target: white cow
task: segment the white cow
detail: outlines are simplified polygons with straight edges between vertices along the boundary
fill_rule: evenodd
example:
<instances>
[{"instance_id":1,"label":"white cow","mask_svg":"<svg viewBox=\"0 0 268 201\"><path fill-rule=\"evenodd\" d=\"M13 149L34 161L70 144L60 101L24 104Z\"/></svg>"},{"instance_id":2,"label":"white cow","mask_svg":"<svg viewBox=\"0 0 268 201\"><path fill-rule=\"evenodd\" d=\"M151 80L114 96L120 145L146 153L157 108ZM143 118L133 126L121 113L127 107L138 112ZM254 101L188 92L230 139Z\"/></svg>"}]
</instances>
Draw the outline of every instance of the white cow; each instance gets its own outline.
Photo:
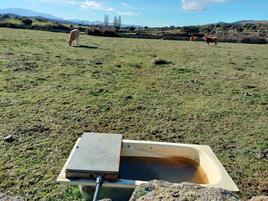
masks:
<instances>
[{"instance_id":1,"label":"white cow","mask_svg":"<svg viewBox=\"0 0 268 201\"><path fill-rule=\"evenodd\" d=\"M68 40L69 46L70 46L74 45L75 44L73 43L78 44L79 40L79 35L80 33L78 29L75 29L70 32L69 42Z\"/></svg>"}]
</instances>

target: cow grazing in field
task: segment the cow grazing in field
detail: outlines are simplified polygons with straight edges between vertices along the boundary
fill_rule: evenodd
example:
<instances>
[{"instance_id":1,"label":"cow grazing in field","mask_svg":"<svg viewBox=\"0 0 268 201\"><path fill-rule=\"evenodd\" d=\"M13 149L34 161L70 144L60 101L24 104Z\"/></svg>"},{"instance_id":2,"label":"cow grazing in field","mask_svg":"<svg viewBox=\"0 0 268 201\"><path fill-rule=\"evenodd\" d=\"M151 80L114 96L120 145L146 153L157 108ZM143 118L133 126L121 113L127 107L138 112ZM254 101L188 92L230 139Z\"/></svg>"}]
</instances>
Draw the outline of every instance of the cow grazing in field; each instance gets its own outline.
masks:
<instances>
[{"instance_id":1,"label":"cow grazing in field","mask_svg":"<svg viewBox=\"0 0 268 201\"><path fill-rule=\"evenodd\" d=\"M195 36L191 36L190 38L190 42L198 40L197 39L197 37Z\"/></svg>"},{"instance_id":2,"label":"cow grazing in field","mask_svg":"<svg viewBox=\"0 0 268 201\"><path fill-rule=\"evenodd\" d=\"M68 40L69 46L70 46L74 45L75 44L73 43L78 44L79 40L79 34L80 34L78 29L75 29L70 32L69 42Z\"/></svg>"},{"instance_id":3,"label":"cow grazing in field","mask_svg":"<svg viewBox=\"0 0 268 201\"><path fill-rule=\"evenodd\" d=\"M211 43L215 43L215 46L218 42L218 37L214 37L216 36L212 37L204 37L205 42L209 45Z\"/></svg>"}]
</instances>

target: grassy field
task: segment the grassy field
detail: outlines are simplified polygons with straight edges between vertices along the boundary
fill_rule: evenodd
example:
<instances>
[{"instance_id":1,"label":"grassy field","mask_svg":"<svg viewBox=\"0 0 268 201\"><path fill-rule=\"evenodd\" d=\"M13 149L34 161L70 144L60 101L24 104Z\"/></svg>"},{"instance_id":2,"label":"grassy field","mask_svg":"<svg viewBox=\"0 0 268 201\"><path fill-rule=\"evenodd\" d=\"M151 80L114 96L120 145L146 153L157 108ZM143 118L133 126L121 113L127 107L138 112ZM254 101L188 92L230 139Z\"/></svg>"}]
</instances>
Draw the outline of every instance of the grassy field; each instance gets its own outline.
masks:
<instances>
[{"instance_id":1,"label":"grassy field","mask_svg":"<svg viewBox=\"0 0 268 201\"><path fill-rule=\"evenodd\" d=\"M268 161L256 158L256 154L268 148L268 45L254 45L221 43L216 46L199 42L195 43L175 41L124 39L81 36L81 47L71 48L67 46L68 34L26 30L0 29L0 191L13 195L20 195L33 200L81 200L78 188L57 184L56 179L76 139L85 131L112 133L121 133L127 139L162 141L184 143L207 144L211 147L239 187L243 198L248 198L255 194L268 194ZM167 60L170 64L158 66L151 64L155 57ZM1 139L11 133L16 141L7 144Z\"/></svg>"}]
</instances>

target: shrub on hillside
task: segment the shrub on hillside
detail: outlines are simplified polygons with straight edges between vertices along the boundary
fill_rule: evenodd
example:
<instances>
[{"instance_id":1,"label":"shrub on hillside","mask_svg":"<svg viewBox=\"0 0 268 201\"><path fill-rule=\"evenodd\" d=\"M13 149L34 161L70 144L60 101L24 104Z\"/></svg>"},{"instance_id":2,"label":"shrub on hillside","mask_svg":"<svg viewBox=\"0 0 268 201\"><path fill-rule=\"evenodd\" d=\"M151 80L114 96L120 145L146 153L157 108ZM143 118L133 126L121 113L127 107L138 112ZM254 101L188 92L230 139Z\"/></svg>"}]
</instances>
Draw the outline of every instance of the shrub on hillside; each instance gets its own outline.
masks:
<instances>
[{"instance_id":1,"label":"shrub on hillside","mask_svg":"<svg viewBox=\"0 0 268 201\"><path fill-rule=\"evenodd\" d=\"M7 22L0 22L0 27L7 27Z\"/></svg>"},{"instance_id":2,"label":"shrub on hillside","mask_svg":"<svg viewBox=\"0 0 268 201\"><path fill-rule=\"evenodd\" d=\"M134 31L137 29L134 27L129 27L129 31L133 32Z\"/></svg>"},{"instance_id":3,"label":"shrub on hillside","mask_svg":"<svg viewBox=\"0 0 268 201\"><path fill-rule=\"evenodd\" d=\"M181 31L182 29L182 32L193 34L201 32L200 31L200 30L198 26L184 26L186 27L182 27Z\"/></svg>"},{"instance_id":4,"label":"shrub on hillside","mask_svg":"<svg viewBox=\"0 0 268 201\"><path fill-rule=\"evenodd\" d=\"M48 24L46 25L32 25L32 27L30 28L37 30L53 31L56 32L69 32L70 30L71 29L67 26L65 26L60 24L50 25L52 24Z\"/></svg>"},{"instance_id":5,"label":"shrub on hillside","mask_svg":"<svg viewBox=\"0 0 268 201\"><path fill-rule=\"evenodd\" d=\"M47 20L41 17L37 17L34 19L40 22L47 22Z\"/></svg>"},{"instance_id":6,"label":"shrub on hillside","mask_svg":"<svg viewBox=\"0 0 268 201\"><path fill-rule=\"evenodd\" d=\"M106 29L102 30L102 36L113 37L118 37L118 35L116 31L109 29Z\"/></svg>"},{"instance_id":7,"label":"shrub on hillside","mask_svg":"<svg viewBox=\"0 0 268 201\"><path fill-rule=\"evenodd\" d=\"M20 26L9 22L7 22L6 25L8 28L20 28Z\"/></svg>"},{"instance_id":8,"label":"shrub on hillside","mask_svg":"<svg viewBox=\"0 0 268 201\"><path fill-rule=\"evenodd\" d=\"M83 27L84 26L80 26L76 29L79 29L80 32L86 32L87 28ZM75 28L75 27L74 26L74 28Z\"/></svg>"},{"instance_id":9,"label":"shrub on hillside","mask_svg":"<svg viewBox=\"0 0 268 201\"><path fill-rule=\"evenodd\" d=\"M92 27L86 30L86 34L91 35L98 36L113 37L118 37L118 33L115 30L111 29L102 29L94 27Z\"/></svg>"},{"instance_id":10,"label":"shrub on hillside","mask_svg":"<svg viewBox=\"0 0 268 201\"><path fill-rule=\"evenodd\" d=\"M66 32L70 31L70 28L67 26L60 24L56 24L54 25L50 25L46 26L48 30L57 31L62 31Z\"/></svg>"},{"instance_id":11,"label":"shrub on hillside","mask_svg":"<svg viewBox=\"0 0 268 201\"><path fill-rule=\"evenodd\" d=\"M219 34L219 41L222 42L226 42L235 43L239 42L242 38L242 35L238 34L227 34L229 35L223 34Z\"/></svg>"},{"instance_id":12,"label":"shrub on hillside","mask_svg":"<svg viewBox=\"0 0 268 201\"><path fill-rule=\"evenodd\" d=\"M267 44L267 40L265 38L251 37L247 37L240 40L242 41L239 42L244 43L259 44Z\"/></svg>"},{"instance_id":13,"label":"shrub on hillside","mask_svg":"<svg viewBox=\"0 0 268 201\"><path fill-rule=\"evenodd\" d=\"M32 24L32 20L28 18L24 18L23 20L22 18L22 22L24 25L31 26Z\"/></svg>"},{"instance_id":14,"label":"shrub on hillside","mask_svg":"<svg viewBox=\"0 0 268 201\"><path fill-rule=\"evenodd\" d=\"M92 27L88 29L87 28L86 33L88 35L101 36L102 34L100 29L98 28Z\"/></svg>"},{"instance_id":15,"label":"shrub on hillside","mask_svg":"<svg viewBox=\"0 0 268 201\"><path fill-rule=\"evenodd\" d=\"M71 29L69 27L62 24L55 24L57 25L52 25L51 28L57 30L69 31Z\"/></svg>"}]
</instances>

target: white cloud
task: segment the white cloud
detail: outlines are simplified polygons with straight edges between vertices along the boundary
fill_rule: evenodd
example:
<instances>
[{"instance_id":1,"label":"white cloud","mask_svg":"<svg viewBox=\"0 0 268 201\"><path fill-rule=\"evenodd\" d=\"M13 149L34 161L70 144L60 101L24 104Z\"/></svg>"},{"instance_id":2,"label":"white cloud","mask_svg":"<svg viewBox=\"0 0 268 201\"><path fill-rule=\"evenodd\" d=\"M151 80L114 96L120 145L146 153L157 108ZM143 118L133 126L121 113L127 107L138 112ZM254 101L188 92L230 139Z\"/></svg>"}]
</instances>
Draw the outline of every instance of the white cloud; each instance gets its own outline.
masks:
<instances>
[{"instance_id":1,"label":"white cloud","mask_svg":"<svg viewBox=\"0 0 268 201\"><path fill-rule=\"evenodd\" d=\"M73 4L77 4L81 1L77 0L58 0L56 1L60 3Z\"/></svg>"},{"instance_id":2,"label":"white cloud","mask_svg":"<svg viewBox=\"0 0 268 201\"><path fill-rule=\"evenodd\" d=\"M128 3L122 2L121 1L121 5L125 7L130 7L130 5Z\"/></svg>"},{"instance_id":3,"label":"white cloud","mask_svg":"<svg viewBox=\"0 0 268 201\"><path fill-rule=\"evenodd\" d=\"M182 6L183 10L196 11L202 10L206 9L207 6L212 3L224 3L230 0L182 0Z\"/></svg>"},{"instance_id":4,"label":"white cloud","mask_svg":"<svg viewBox=\"0 0 268 201\"><path fill-rule=\"evenodd\" d=\"M38 0L40 1L52 3L63 4L71 4L76 5L74 4L79 4L80 1L81 3L81 0L56 0L58 1L52 0Z\"/></svg>"},{"instance_id":5,"label":"white cloud","mask_svg":"<svg viewBox=\"0 0 268 201\"><path fill-rule=\"evenodd\" d=\"M208 0L208 2L215 3L223 3L229 1L227 0Z\"/></svg>"},{"instance_id":6,"label":"white cloud","mask_svg":"<svg viewBox=\"0 0 268 201\"><path fill-rule=\"evenodd\" d=\"M94 0L38 0L40 1L52 3L64 6L67 5L74 5L79 6L84 9L89 10L94 10L110 12L116 13L116 14L124 16L138 16L142 13L138 12L131 11L129 10L131 6L131 5L124 2L121 2L121 6L123 6L126 8L123 10L119 10L112 7L107 6L105 3Z\"/></svg>"},{"instance_id":7,"label":"white cloud","mask_svg":"<svg viewBox=\"0 0 268 201\"><path fill-rule=\"evenodd\" d=\"M121 11L114 8L105 6L103 3L100 3L96 1L92 1L88 0L81 3L80 6L81 7L85 9L94 10L104 11L113 12L119 15L126 16L137 16L141 14L139 12L129 11ZM123 3L125 7L130 5L123 2L121 2L121 5L123 5Z\"/></svg>"},{"instance_id":8,"label":"white cloud","mask_svg":"<svg viewBox=\"0 0 268 201\"><path fill-rule=\"evenodd\" d=\"M130 11L126 11L124 12L117 12L117 14L124 16L138 16L142 13Z\"/></svg>"},{"instance_id":9,"label":"white cloud","mask_svg":"<svg viewBox=\"0 0 268 201\"><path fill-rule=\"evenodd\" d=\"M202 4L200 1L196 0L182 0L182 6L183 10L188 10L192 11L203 10L204 8L203 2Z\"/></svg>"},{"instance_id":10,"label":"white cloud","mask_svg":"<svg viewBox=\"0 0 268 201\"><path fill-rule=\"evenodd\" d=\"M99 3L95 1L87 1L89 0L82 2L80 5L80 7L87 9L94 10L106 11L110 11L110 12L115 10L115 9L111 7L107 7L101 3Z\"/></svg>"}]
</instances>

